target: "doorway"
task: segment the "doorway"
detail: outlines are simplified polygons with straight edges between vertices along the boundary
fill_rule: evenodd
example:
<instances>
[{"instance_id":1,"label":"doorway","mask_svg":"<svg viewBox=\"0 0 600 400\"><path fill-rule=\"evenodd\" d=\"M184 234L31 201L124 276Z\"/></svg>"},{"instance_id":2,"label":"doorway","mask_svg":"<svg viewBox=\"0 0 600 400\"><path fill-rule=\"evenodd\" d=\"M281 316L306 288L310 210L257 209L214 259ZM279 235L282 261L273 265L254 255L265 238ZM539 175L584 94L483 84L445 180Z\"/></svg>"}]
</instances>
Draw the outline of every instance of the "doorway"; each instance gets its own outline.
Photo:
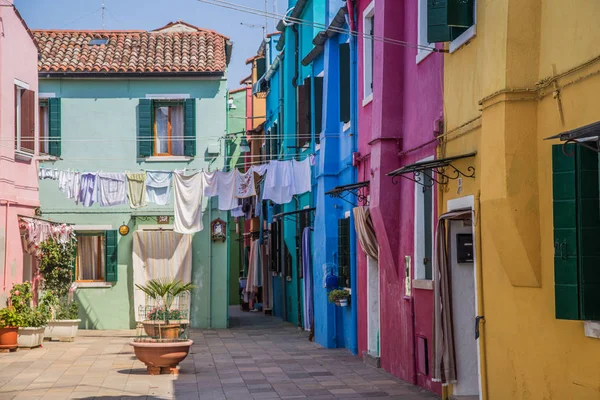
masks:
<instances>
[{"instance_id":1,"label":"doorway","mask_svg":"<svg viewBox=\"0 0 600 400\"><path fill-rule=\"evenodd\" d=\"M373 357L378 358L380 355L380 344L379 340L380 324L380 302L379 279L380 279L378 261L371 257L367 256L367 279L368 283L367 288L367 312L368 316L367 320L368 338L368 354Z\"/></svg>"}]
</instances>

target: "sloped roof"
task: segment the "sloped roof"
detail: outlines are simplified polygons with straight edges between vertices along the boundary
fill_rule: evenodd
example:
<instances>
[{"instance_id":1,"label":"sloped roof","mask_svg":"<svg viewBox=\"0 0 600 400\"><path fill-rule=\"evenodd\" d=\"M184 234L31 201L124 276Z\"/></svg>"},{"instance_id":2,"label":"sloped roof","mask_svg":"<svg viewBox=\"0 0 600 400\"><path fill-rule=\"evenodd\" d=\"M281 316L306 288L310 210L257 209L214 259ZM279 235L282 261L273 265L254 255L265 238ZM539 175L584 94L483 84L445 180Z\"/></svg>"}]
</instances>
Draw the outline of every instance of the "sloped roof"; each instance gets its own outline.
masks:
<instances>
[{"instance_id":1,"label":"sloped roof","mask_svg":"<svg viewBox=\"0 0 600 400\"><path fill-rule=\"evenodd\" d=\"M109 74L113 73L130 74L212 74L225 72L228 61L228 37L212 31L203 29L178 21L167 25L154 31L132 30L123 31L109 30L32 30L33 34L40 50L40 59L38 66L40 73L81 74ZM107 39L107 44L90 44L91 39ZM177 29L179 24L186 29Z\"/></svg>"}]
</instances>

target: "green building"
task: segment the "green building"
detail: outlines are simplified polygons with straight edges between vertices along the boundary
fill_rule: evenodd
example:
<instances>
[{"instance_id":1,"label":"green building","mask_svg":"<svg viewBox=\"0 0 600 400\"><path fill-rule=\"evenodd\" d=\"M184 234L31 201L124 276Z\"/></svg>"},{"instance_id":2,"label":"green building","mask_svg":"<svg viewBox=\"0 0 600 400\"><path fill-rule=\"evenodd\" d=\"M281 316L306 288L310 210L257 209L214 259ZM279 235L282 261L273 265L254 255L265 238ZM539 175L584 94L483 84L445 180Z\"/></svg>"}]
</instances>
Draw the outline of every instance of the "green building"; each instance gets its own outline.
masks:
<instances>
[{"instance_id":1,"label":"green building","mask_svg":"<svg viewBox=\"0 0 600 400\"><path fill-rule=\"evenodd\" d=\"M231 54L231 44L226 36L176 21L154 31L33 31L40 50L39 72L40 122L42 139L49 143L47 156L41 165L46 168L84 172L116 172L169 171L184 169L212 171L225 168L225 136L227 132L227 67ZM41 211L44 218L74 224L78 239L75 298L80 302L81 329L126 329L136 327L134 272L134 235L139 231L161 232L173 230L173 189L168 204L161 206L153 203L134 209L127 204L102 208L97 203L88 208L66 197L55 180L40 180ZM216 199L203 198L203 230L193 235L191 246L191 279L197 287L191 295L191 326L201 328L224 328L228 326L229 276L227 265L229 241L212 241L211 222L217 219L227 221L227 212L218 211ZM129 228L127 235L118 233L121 225Z\"/></svg>"}]
</instances>

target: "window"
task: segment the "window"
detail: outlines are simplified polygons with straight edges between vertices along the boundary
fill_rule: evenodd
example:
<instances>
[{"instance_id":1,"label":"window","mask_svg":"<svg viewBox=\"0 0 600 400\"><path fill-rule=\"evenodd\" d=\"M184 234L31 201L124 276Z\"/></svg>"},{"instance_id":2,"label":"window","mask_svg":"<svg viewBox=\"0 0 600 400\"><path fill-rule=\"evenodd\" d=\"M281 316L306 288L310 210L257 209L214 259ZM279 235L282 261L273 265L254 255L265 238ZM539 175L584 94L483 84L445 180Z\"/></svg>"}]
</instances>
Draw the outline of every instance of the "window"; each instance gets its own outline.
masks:
<instances>
[{"instance_id":1,"label":"window","mask_svg":"<svg viewBox=\"0 0 600 400\"><path fill-rule=\"evenodd\" d=\"M181 156L192 157L196 155L196 106L195 99L189 98L182 101L160 101L149 99L140 99L137 112L138 122L138 156L143 158L155 156Z\"/></svg>"},{"instance_id":2,"label":"window","mask_svg":"<svg viewBox=\"0 0 600 400\"><path fill-rule=\"evenodd\" d=\"M450 54L464 44L475 35L476 19L476 0L427 0L427 39L430 43L445 42L451 42L449 48Z\"/></svg>"},{"instance_id":3,"label":"window","mask_svg":"<svg viewBox=\"0 0 600 400\"><path fill-rule=\"evenodd\" d=\"M364 10L363 17L363 31L366 36L363 37L364 55L363 77L364 83L363 105L365 105L372 99L373 91L373 78L374 56L374 37L373 39L375 25L374 2L373 2Z\"/></svg>"},{"instance_id":4,"label":"window","mask_svg":"<svg viewBox=\"0 0 600 400\"><path fill-rule=\"evenodd\" d=\"M418 38L418 46L435 47L429 43L427 31L428 31L427 16L427 4L428 0L418 0L418 26L417 30ZM420 48L419 47L416 57L416 63L418 64L430 54L433 52Z\"/></svg>"},{"instance_id":5,"label":"window","mask_svg":"<svg viewBox=\"0 0 600 400\"><path fill-rule=\"evenodd\" d=\"M49 136L50 132L49 115L49 106L47 100L40 100L39 103L39 153L45 155L49 154Z\"/></svg>"},{"instance_id":6,"label":"window","mask_svg":"<svg viewBox=\"0 0 600 400\"><path fill-rule=\"evenodd\" d=\"M415 202L414 255L414 263L415 267L414 277L418 280L432 280L432 274L433 231L433 181L430 177L432 173L430 169L421 172L423 179L422 184L415 182ZM432 157L422 160L423 161L434 159Z\"/></svg>"},{"instance_id":7,"label":"window","mask_svg":"<svg viewBox=\"0 0 600 400\"><path fill-rule=\"evenodd\" d=\"M318 144L320 143L320 135L323 129L323 93L324 77L314 77L314 120L314 135L315 143Z\"/></svg>"},{"instance_id":8,"label":"window","mask_svg":"<svg viewBox=\"0 0 600 400\"><path fill-rule=\"evenodd\" d=\"M103 281L104 279L105 262L104 239L104 234L85 234L87 235L77 234L76 278L77 281Z\"/></svg>"},{"instance_id":9,"label":"window","mask_svg":"<svg viewBox=\"0 0 600 400\"><path fill-rule=\"evenodd\" d=\"M91 39L88 45L92 46L105 45L108 43L108 39L106 38L99 38L95 39Z\"/></svg>"},{"instance_id":10,"label":"window","mask_svg":"<svg viewBox=\"0 0 600 400\"><path fill-rule=\"evenodd\" d=\"M552 147L554 251L555 314L557 319L578 320L600 320L600 275L597 268L600 263L600 248L597 241L600 236L600 210L599 157L597 151L577 144L559 144Z\"/></svg>"},{"instance_id":11,"label":"window","mask_svg":"<svg viewBox=\"0 0 600 400\"><path fill-rule=\"evenodd\" d=\"M339 45L339 75L340 79L339 88L340 120L340 121L346 123L350 121L351 98L350 93L351 88L350 67L350 43L343 43Z\"/></svg>"},{"instance_id":12,"label":"window","mask_svg":"<svg viewBox=\"0 0 600 400\"><path fill-rule=\"evenodd\" d=\"M184 106L180 104L166 105L158 103L155 104L154 127L154 155L159 156L184 156Z\"/></svg>"},{"instance_id":13,"label":"window","mask_svg":"<svg viewBox=\"0 0 600 400\"><path fill-rule=\"evenodd\" d=\"M338 285L344 287L350 287L351 282L350 273L350 265L351 261L350 252L350 218L344 218L342 219L338 219Z\"/></svg>"},{"instance_id":14,"label":"window","mask_svg":"<svg viewBox=\"0 0 600 400\"><path fill-rule=\"evenodd\" d=\"M24 152L32 154L35 152L35 93L22 87L15 85L14 89L15 97L15 149L19 152Z\"/></svg>"},{"instance_id":15,"label":"window","mask_svg":"<svg viewBox=\"0 0 600 400\"><path fill-rule=\"evenodd\" d=\"M109 231L85 231L76 233L77 240L75 254L74 281L97 281L116 282L117 278L117 269L118 265L117 248L118 234L114 229Z\"/></svg>"},{"instance_id":16,"label":"window","mask_svg":"<svg viewBox=\"0 0 600 400\"><path fill-rule=\"evenodd\" d=\"M297 86L297 95L298 99L297 114L297 141L296 145L299 149L310 143L311 129L312 118L311 109L311 82L310 78L306 78L303 85Z\"/></svg>"}]
</instances>

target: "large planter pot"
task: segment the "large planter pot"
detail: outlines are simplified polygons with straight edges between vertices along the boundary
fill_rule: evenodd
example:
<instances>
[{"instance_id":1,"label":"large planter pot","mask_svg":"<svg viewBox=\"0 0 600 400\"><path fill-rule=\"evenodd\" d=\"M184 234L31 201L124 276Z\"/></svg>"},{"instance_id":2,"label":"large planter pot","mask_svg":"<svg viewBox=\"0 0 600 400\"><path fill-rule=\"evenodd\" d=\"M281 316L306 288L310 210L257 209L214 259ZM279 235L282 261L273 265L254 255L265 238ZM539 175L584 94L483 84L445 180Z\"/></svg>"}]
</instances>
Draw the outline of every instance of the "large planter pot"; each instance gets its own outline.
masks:
<instances>
[{"instance_id":1,"label":"large planter pot","mask_svg":"<svg viewBox=\"0 0 600 400\"><path fill-rule=\"evenodd\" d=\"M20 327L18 330L18 347L29 348L37 347L41 345L43 341L45 333L45 327Z\"/></svg>"},{"instance_id":2,"label":"large planter pot","mask_svg":"<svg viewBox=\"0 0 600 400\"><path fill-rule=\"evenodd\" d=\"M145 341L136 341L129 343L133 346L136 357L147 366L148 373L152 375L165 374L177 374L177 365L186 358L193 343L193 340L181 340L170 342L165 342L150 340Z\"/></svg>"},{"instance_id":3,"label":"large planter pot","mask_svg":"<svg viewBox=\"0 0 600 400\"><path fill-rule=\"evenodd\" d=\"M78 326L81 320L77 319L75 320L53 320L49 321L45 329L45 339L50 340L56 339L63 341L73 341L76 336L77 336Z\"/></svg>"},{"instance_id":4,"label":"large planter pot","mask_svg":"<svg viewBox=\"0 0 600 400\"><path fill-rule=\"evenodd\" d=\"M18 340L17 342L18 334L18 329L20 328L14 327L6 327L4 328L0 328L0 350L15 350L18 346Z\"/></svg>"},{"instance_id":5,"label":"large planter pot","mask_svg":"<svg viewBox=\"0 0 600 400\"><path fill-rule=\"evenodd\" d=\"M183 320L178 320L176 321L170 321L169 324L166 324L162 321L145 321L141 324L143 324L145 333L150 337L154 338L167 339L178 339L180 335L181 327L188 321L183 322Z\"/></svg>"}]
</instances>

